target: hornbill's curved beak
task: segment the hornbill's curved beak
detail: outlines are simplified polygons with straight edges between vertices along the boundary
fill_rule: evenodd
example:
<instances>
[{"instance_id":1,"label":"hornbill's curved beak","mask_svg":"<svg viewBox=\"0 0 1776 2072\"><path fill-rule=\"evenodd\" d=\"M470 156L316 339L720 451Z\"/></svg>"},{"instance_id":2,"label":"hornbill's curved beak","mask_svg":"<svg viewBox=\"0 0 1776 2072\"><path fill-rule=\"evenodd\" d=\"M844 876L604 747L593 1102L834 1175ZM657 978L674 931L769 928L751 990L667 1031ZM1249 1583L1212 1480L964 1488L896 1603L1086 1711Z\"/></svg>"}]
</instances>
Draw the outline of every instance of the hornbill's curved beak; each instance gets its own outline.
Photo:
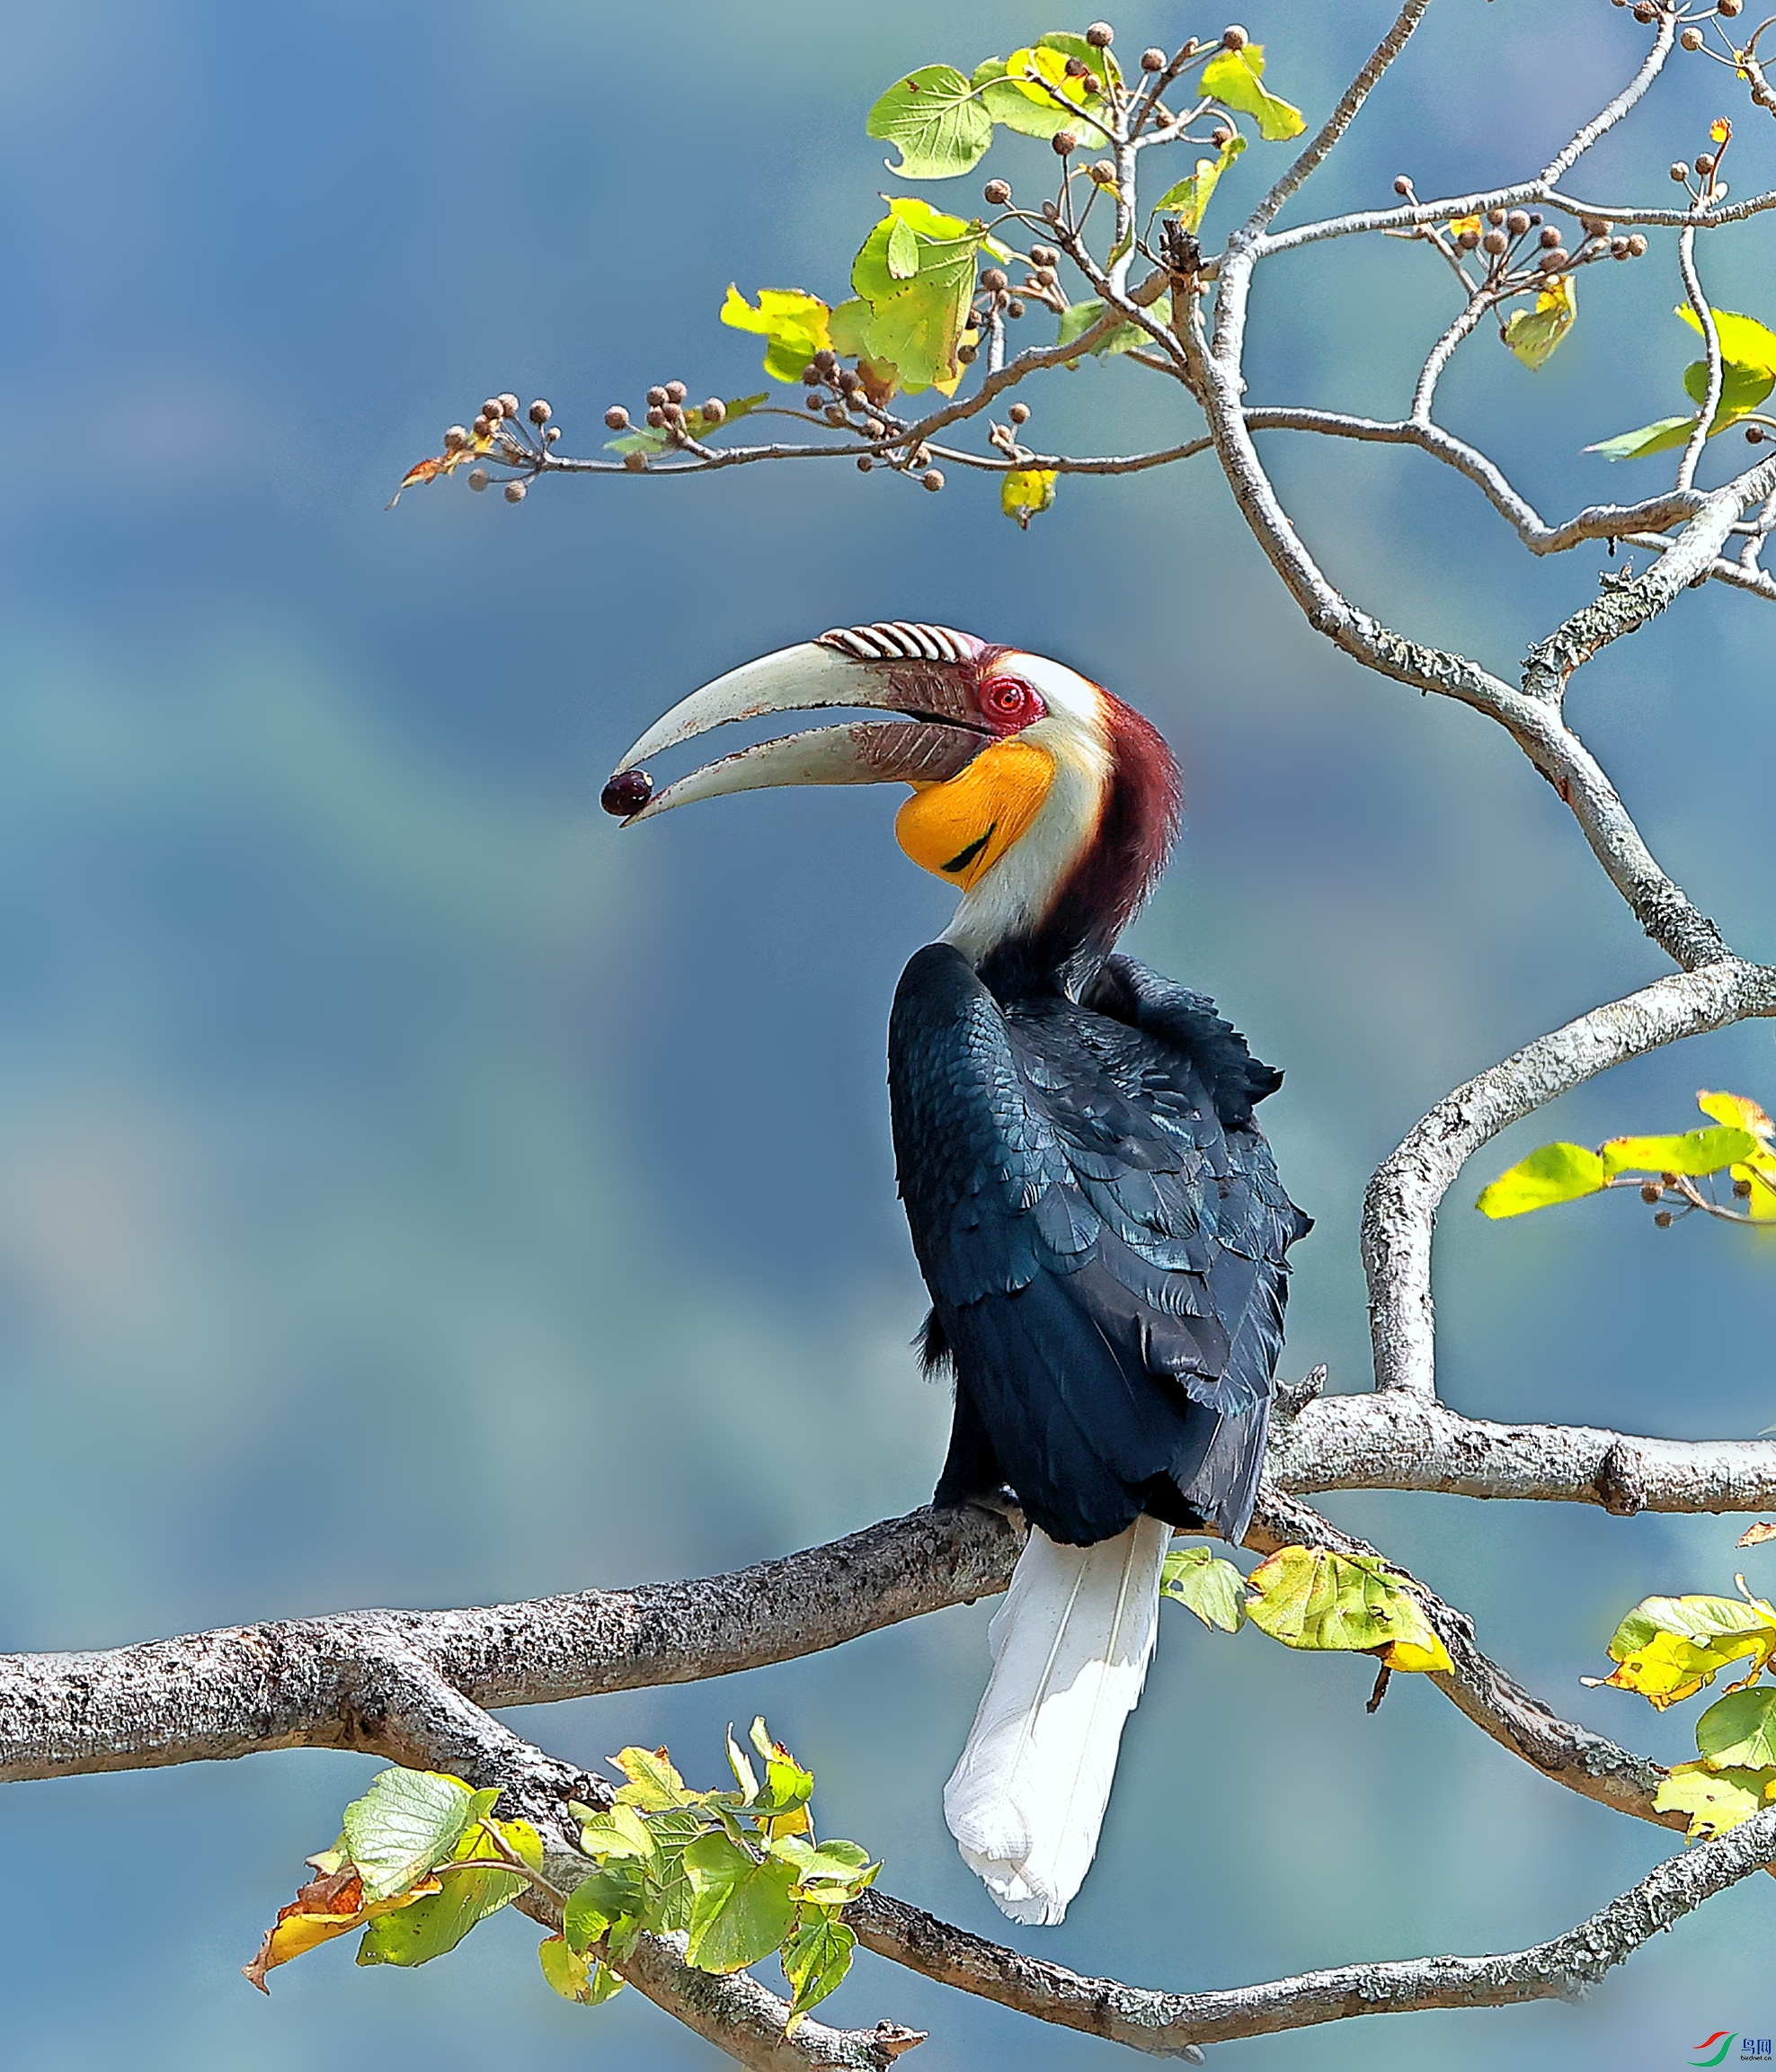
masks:
<instances>
[{"instance_id":1,"label":"hornbill's curved beak","mask_svg":"<svg viewBox=\"0 0 1776 2072\"><path fill-rule=\"evenodd\" d=\"M627 825L690 801L753 788L806 784L935 783L955 777L992 740L972 696L979 642L942 629L906 628L925 636L923 641L868 642L859 632L794 645L735 669L688 697L649 728L622 758L603 793L603 805ZM720 725L784 712L857 707L886 708L904 718L834 724L757 744L698 769L654 796L642 764L656 754ZM872 645L887 649L875 655L857 651Z\"/></svg>"}]
</instances>

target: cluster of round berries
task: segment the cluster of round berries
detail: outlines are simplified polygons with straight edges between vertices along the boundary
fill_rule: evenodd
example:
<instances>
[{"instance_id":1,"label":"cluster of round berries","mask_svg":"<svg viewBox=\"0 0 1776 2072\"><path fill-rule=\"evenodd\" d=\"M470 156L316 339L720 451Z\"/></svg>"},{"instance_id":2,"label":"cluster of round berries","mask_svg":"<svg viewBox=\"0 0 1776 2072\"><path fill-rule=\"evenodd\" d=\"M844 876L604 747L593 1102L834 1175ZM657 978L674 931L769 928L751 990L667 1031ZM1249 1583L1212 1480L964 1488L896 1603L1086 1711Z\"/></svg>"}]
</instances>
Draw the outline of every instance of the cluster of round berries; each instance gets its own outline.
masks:
<instances>
[{"instance_id":1,"label":"cluster of round berries","mask_svg":"<svg viewBox=\"0 0 1776 2072\"><path fill-rule=\"evenodd\" d=\"M807 408L835 429L857 429L872 444L889 439L892 427L871 399L865 378L856 369L843 365L831 349L821 349L803 370ZM879 462L901 473L917 473L924 487L935 493L944 487L943 473L932 466L930 449L921 443L910 453L890 456L859 455L856 463L860 472L871 472ZM972 349L963 348L963 356L972 359Z\"/></svg>"},{"instance_id":2,"label":"cluster of round berries","mask_svg":"<svg viewBox=\"0 0 1776 2072\"><path fill-rule=\"evenodd\" d=\"M549 449L561 439L560 428L551 423L552 409L548 402L537 398L524 410L517 395L509 392L485 399L471 427L452 425L444 431L443 445L447 456L475 448L492 451L493 458L506 465L528 468L534 476ZM475 467L466 476L471 489L480 493L491 486L493 479L484 467ZM527 483L514 479L503 485L506 502L521 503L527 494Z\"/></svg>"},{"instance_id":3,"label":"cluster of round berries","mask_svg":"<svg viewBox=\"0 0 1776 2072\"><path fill-rule=\"evenodd\" d=\"M664 432L667 445L677 446L721 424L726 417L726 406L722 399L714 396L689 412L686 411L687 384L674 380L650 387L645 396L644 422L648 428ZM618 432L629 429L633 422L626 407L615 404L604 412L604 422L608 429ZM644 452L633 451L624 456L624 467L634 473L645 470L648 457Z\"/></svg>"}]
</instances>

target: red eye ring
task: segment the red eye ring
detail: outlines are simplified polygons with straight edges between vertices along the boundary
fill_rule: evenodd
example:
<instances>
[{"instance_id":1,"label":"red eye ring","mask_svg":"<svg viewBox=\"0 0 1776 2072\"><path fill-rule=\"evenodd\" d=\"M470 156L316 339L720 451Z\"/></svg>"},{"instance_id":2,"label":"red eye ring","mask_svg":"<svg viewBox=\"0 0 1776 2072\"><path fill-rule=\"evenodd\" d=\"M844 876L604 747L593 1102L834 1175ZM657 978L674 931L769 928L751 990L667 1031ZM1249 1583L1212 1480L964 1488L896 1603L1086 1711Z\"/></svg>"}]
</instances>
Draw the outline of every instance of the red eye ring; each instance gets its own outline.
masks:
<instances>
[{"instance_id":1,"label":"red eye ring","mask_svg":"<svg viewBox=\"0 0 1776 2072\"><path fill-rule=\"evenodd\" d=\"M1007 674L987 678L980 686L978 701L983 716L996 727L1007 730L1019 729L1043 716L1046 709L1035 688L1023 679Z\"/></svg>"}]
</instances>

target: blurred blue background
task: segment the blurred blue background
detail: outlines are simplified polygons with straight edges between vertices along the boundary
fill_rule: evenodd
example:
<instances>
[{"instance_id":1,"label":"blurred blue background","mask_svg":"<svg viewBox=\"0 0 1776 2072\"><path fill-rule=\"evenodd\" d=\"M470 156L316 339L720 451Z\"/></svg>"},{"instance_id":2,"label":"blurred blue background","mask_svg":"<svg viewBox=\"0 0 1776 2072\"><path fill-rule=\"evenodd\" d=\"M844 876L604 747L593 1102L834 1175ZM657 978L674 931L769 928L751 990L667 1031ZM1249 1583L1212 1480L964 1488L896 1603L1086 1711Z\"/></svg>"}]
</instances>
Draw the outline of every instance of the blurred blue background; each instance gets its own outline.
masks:
<instances>
[{"instance_id":1,"label":"blurred blue background","mask_svg":"<svg viewBox=\"0 0 1776 2072\"><path fill-rule=\"evenodd\" d=\"M893 979L947 903L892 847L885 793L725 799L619 839L594 802L612 758L665 705L727 666L838 621L922 616L1075 660L1162 723L1186 766L1189 831L1134 947L1219 999L1290 1079L1265 1115L1292 1191L1319 1221L1298 1255L1287 1368L1366 1379L1354 1218L1367 1170L1448 1086L1541 1030L1662 972L1559 806L1499 732L1349 666L1303 627L1205 463L1121 483L1072 481L1026 537L958 470L941 498L841 468L544 485L520 511L449 485L382 505L404 469L493 389L549 396L573 450L596 450L604 405L678 374L699 395L759 387L757 345L714 321L728 280L838 292L886 181L862 113L898 69L1001 52L1054 22L1010 0L817 12L783 3L338 0L71 0L3 10L0 360L12 453L0 522L0 1379L6 1433L0 1646L64 1648L351 1605L466 1603L716 1570L832 1536L926 1498L947 1423L906 1348L924 1308L892 1185L882 1048ZM1307 1659L1170 1614L1092 1880L1061 1932L1011 1930L955 1859L938 1797L984 1676L984 1605L765 1674L513 1716L572 1758L658 1740L712 1782L724 1724L760 1711L820 1774L826 1827L879 1846L892 1890L1071 1964L1173 1988L1229 1984L1363 1956L1512 1947L1560 1930L1634 1880L1674 1843L1536 1779L1410 1677L1366 1719L1367 1662ZM586 2014L542 1989L528 1923L502 1916L447 1966L351 1973L341 1945L248 1990L235 1970L374 1765L297 1752L234 1765L15 1787L0 1796L0 1952L9 2063L37 2072L289 2072L341 2050L394 2068L692 2068L715 2057L633 1995ZM1548 1135L1687 1127L1699 1085L1776 1095L1770 1035L1754 1027L1621 1070L1499 1143L1454 1190L1438 1245L1444 1390L1464 1409L1743 1438L1774 1422L1769 1261L1718 1225L1657 1233L1631 1200L1492 1228L1467 1209L1477 1183ZM1476 1614L1485 1644L1559 1708L1669 1760L1689 1753L1689 1718L1581 1687L1619 1614L1644 1592L1776 1583L1775 1548L1736 1557L1736 1522L1374 1497L1326 1503ZM1773 955L1764 770L1776 750L1771 609L1713 588L1588 669L1573 706L1661 856L1747 955ZM1312 192L1315 211L1461 189L1537 165L1638 63L1647 35L1602 0L1446 1ZM1411 454L1274 439L1267 449L1305 534L1370 609L1503 669L1594 588L1602 550L1532 563L1469 486ZM1242 2068L1683 2063L1692 2034L1772 2029L1767 1890L1740 1888L1639 1957L1589 2005L1356 2023L1227 2048ZM1587 271L1574 338L1533 378L1482 331L1444 383L1446 419L1487 441L1548 514L1655 486L1662 462L1609 468L1577 448L1674 409L1691 351L1668 236L1641 263ZM1252 395L1394 411L1452 297L1434 256L1379 240L1277 261L1257 289ZM831 2013L931 2027L919 2070L1109 2064L1109 2047L1034 2025L865 1958ZM1665 165L1700 149L1731 76L1692 59L1572 184L1586 197L1670 200ZM1079 451L1183 437L1185 400L1124 365L1048 378L1032 431ZM1273 83L1319 119L1391 12L1265 0ZM1776 321L1770 229L1753 224L1705 249L1715 300ZM1123 51L1220 26L1141 1L1117 17ZM1737 191L1772 183L1771 134L1738 105ZM1229 176L1212 228L1283 164L1260 147ZM1010 141L982 171L1045 182L1045 149Z\"/></svg>"}]
</instances>

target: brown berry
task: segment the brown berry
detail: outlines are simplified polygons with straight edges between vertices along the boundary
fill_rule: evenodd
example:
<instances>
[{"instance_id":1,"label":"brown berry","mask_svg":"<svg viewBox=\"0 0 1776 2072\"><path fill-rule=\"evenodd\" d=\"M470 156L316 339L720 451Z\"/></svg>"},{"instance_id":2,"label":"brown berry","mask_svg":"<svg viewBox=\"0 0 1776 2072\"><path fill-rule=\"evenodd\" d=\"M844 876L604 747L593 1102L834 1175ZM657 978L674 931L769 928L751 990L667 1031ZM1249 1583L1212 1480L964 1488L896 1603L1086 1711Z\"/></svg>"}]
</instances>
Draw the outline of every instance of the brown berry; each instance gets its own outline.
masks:
<instances>
[{"instance_id":1,"label":"brown berry","mask_svg":"<svg viewBox=\"0 0 1776 2072\"><path fill-rule=\"evenodd\" d=\"M1661 1189L1657 1185L1649 1182L1642 1185L1639 1191L1641 1198L1647 1205L1656 1205L1660 1198Z\"/></svg>"},{"instance_id":2,"label":"brown berry","mask_svg":"<svg viewBox=\"0 0 1776 2072\"><path fill-rule=\"evenodd\" d=\"M1088 76L1089 68L1086 62L1075 56L1067 58L1063 68L1066 76L1072 78L1082 79Z\"/></svg>"},{"instance_id":3,"label":"brown berry","mask_svg":"<svg viewBox=\"0 0 1776 2072\"><path fill-rule=\"evenodd\" d=\"M625 454L623 464L626 469L632 472L642 472L647 468L647 457L645 453L637 451Z\"/></svg>"},{"instance_id":4,"label":"brown berry","mask_svg":"<svg viewBox=\"0 0 1776 2072\"><path fill-rule=\"evenodd\" d=\"M607 409L604 414L604 422L607 427L615 431L626 429L630 423L629 414L626 407L619 405L614 405Z\"/></svg>"},{"instance_id":5,"label":"brown berry","mask_svg":"<svg viewBox=\"0 0 1776 2072\"><path fill-rule=\"evenodd\" d=\"M1511 210L1505 219L1505 227L1513 237L1525 235L1532 226L1532 220L1528 213L1521 209Z\"/></svg>"},{"instance_id":6,"label":"brown berry","mask_svg":"<svg viewBox=\"0 0 1776 2072\"><path fill-rule=\"evenodd\" d=\"M1232 24L1224 29L1221 40L1223 48L1236 51L1244 49L1250 40L1248 33L1243 26Z\"/></svg>"},{"instance_id":7,"label":"brown berry","mask_svg":"<svg viewBox=\"0 0 1776 2072\"><path fill-rule=\"evenodd\" d=\"M1052 147L1058 156L1066 156L1071 155L1079 147L1079 138L1072 130L1062 129L1054 133L1051 140Z\"/></svg>"},{"instance_id":8,"label":"brown berry","mask_svg":"<svg viewBox=\"0 0 1776 2072\"><path fill-rule=\"evenodd\" d=\"M541 399L532 400L527 414L531 423L540 426L547 422L552 414L551 407L547 402Z\"/></svg>"},{"instance_id":9,"label":"brown berry","mask_svg":"<svg viewBox=\"0 0 1776 2072\"><path fill-rule=\"evenodd\" d=\"M1501 229L1488 230L1480 241L1482 249L1488 254L1495 257L1504 254L1508 249L1510 240Z\"/></svg>"},{"instance_id":10,"label":"brown berry","mask_svg":"<svg viewBox=\"0 0 1776 2072\"><path fill-rule=\"evenodd\" d=\"M460 425L451 425L446 429L443 437L443 446L446 452L456 451L468 445L470 441L468 431Z\"/></svg>"},{"instance_id":11,"label":"brown berry","mask_svg":"<svg viewBox=\"0 0 1776 2072\"><path fill-rule=\"evenodd\" d=\"M1100 95L1102 92L1102 82L1097 74L1088 69L1083 76L1083 84L1088 95L1094 97Z\"/></svg>"},{"instance_id":12,"label":"brown berry","mask_svg":"<svg viewBox=\"0 0 1776 2072\"><path fill-rule=\"evenodd\" d=\"M650 407L646 413L645 422L649 426L656 429L663 427L667 422L666 406L662 405Z\"/></svg>"},{"instance_id":13,"label":"brown berry","mask_svg":"<svg viewBox=\"0 0 1776 2072\"><path fill-rule=\"evenodd\" d=\"M1008 300L1005 306L1005 314L1007 317L1015 320L1022 318L1026 312L1026 306L1022 299L1013 297Z\"/></svg>"},{"instance_id":14,"label":"brown berry","mask_svg":"<svg viewBox=\"0 0 1776 2072\"><path fill-rule=\"evenodd\" d=\"M1538 262L1541 271L1550 274L1566 267L1569 262L1569 254L1564 250L1557 246L1541 252Z\"/></svg>"},{"instance_id":15,"label":"brown berry","mask_svg":"<svg viewBox=\"0 0 1776 2072\"><path fill-rule=\"evenodd\" d=\"M503 494L505 500L511 504L517 504L524 501L527 494L527 486L523 482L513 481L506 484Z\"/></svg>"},{"instance_id":16,"label":"brown berry","mask_svg":"<svg viewBox=\"0 0 1776 2072\"><path fill-rule=\"evenodd\" d=\"M1085 31L1088 44L1097 49L1107 49L1114 41L1114 31L1111 24L1099 21L1089 24Z\"/></svg>"},{"instance_id":17,"label":"brown berry","mask_svg":"<svg viewBox=\"0 0 1776 2072\"><path fill-rule=\"evenodd\" d=\"M1678 162L1674 162L1669 168L1669 176L1674 182L1682 183L1687 181L1689 173L1687 166Z\"/></svg>"},{"instance_id":18,"label":"brown berry","mask_svg":"<svg viewBox=\"0 0 1776 2072\"><path fill-rule=\"evenodd\" d=\"M1038 245L1031 246L1031 261L1034 266L1052 268L1058 263L1060 255L1053 247L1043 245Z\"/></svg>"},{"instance_id":19,"label":"brown berry","mask_svg":"<svg viewBox=\"0 0 1776 2072\"><path fill-rule=\"evenodd\" d=\"M479 467L471 470L466 479L471 490L477 493L484 491L489 485L491 478L486 470Z\"/></svg>"},{"instance_id":20,"label":"brown berry","mask_svg":"<svg viewBox=\"0 0 1776 2072\"><path fill-rule=\"evenodd\" d=\"M925 471L920 479L923 487L928 491L935 493L942 490L945 485L945 478L941 471L934 467Z\"/></svg>"},{"instance_id":21,"label":"brown berry","mask_svg":"<svg viewBox=\"0 0 1776 2072\"><path fill-rule=\"evenodd\" d=\"M1504 227L1507 218L1506 211L1502 208L1496 208L1487 211L1487 222L1496 227Z\"/></svg>"},{"instance_id":22,"label":"brown berry","mask_svg":"<svg viewBox=\"0 0 1776 2072\"><path fill-rule=\"evenodd\" d=\"M857 466L859 471L866 473L873 469L875 463L873 457L866 455L862 455L857 458Z\"/></svg>"},{"instance_id":23,"label":"brown berry","mask_svg":"<svg viewBox=\"0 0 1776 2072\"><path fill-rule=\"evenodd\" d=\"M1012 194L1010 184L1003 179L996 178L988 182L983 190L983 197L990 205L1001 208L1010 201Z\"/></svg>"},{"instance_id":24,"label":"brown berry","mask_svg":"<svg viewBox=\"0 0 1776 2072\"><path fill-rule=\"evenodd\" d=\"M803 369L801 379L804 386L811 387L817 387L822 383L821 370L814 364L811 363Z\"/></svg>"},{"instance_id":25,"label":"brown berry","mask_svg":"<svg viewBox=\"0 0 1776 2072\"><path fill-rule=\"evenodd\" d=\"M1394 192L1403 197L1409 196L1413 191L1413 183L1408 176L1402 174L1396 177L1393 182Z\"/></svg>"},{"instance_id":26,"label":"brown berry","mask_svg":"<svg viewBox=\"0 0 1776 2072\"><path fill-rule=\"evenodd\" d=\"M1679 39L1681 47L1687 51L1692 52L1701 49L1704 40L1702 33L1700 29L1691 25L1683 31Z\"/></svg>"},{"instance_id":27,"label":"brown berry","mask_svg":"<svg viewBox=\"0 0 1776 2072\"><path fill-rule=\"evenodd\" d=\"M1059 204L1051 198L1042 203L1040 212L1044 219L1052 224L1058 221L1060 214Z\"/></svg>"},{"instance_id":28,"label":"brown berry","mask_svg":"<svg viewBox=\"0 0 1776 2072\"><path fill-rule=\"evenodd\" d=\"M1644 24L1650 23L1656 19L1657 10L1653 0L1636 0L1632 11L1633 18Z\"/></svg>"},{"instance_id":29,"label":"brown berry","mask_svg":"<svg viewBox=\"0 0 1776 2072\"><path fill-rule=\"evenodd\" d=\"M1747 443L1754 445L1763 443L1767 436L1761 426L1754 424L1745 427L1745 437Z\"/></svg>"},{"instance_id":30,"label":"brown berry","mask_svg":"<svg viewBox=\"0 0 1776 2072\"><path fill-rule=\"evenodd\" d=\"M981 286L983 290L994 294L1003 293L1008 285L1008 279L1003 270L996 267L984 269L981 276Z\"/></svg>"},{"instance_id":31,"label":"brown berry","mask_svg":"<svg viewBox=\"0 0 1776 2072\"><path fill-rule=\"evenodd\" d=\"M1663 1229L1670 1227L1673 1222L1673 1213L1669 1210L1661 1210L1656 1212L1653 1219L1656 1225Z\"/></svg>"},{"instance_id":32,"label":"brown berry","mask_svg":"<svg viewBox=\"0 0 1776 2072\"><path fill-rule=\"evenodd\" d=\"M1598 217L1587 215L1581 218L1581 227L1588 237L1601 237L1608 236L1611 228L1609 222Z\"/></svg>"},{"instance_id":33,"label":"brown berry","mask_svg":"<svg viewBox=\"0 0 1776 2072\"><path fill-rule=\"evenodd\" d=\"M1542 228L1538 242L1543 249L1551 249L1558 246L1561 242L1561 235L1558 229L1551 226Z\"/></svg>"},{"instance_id":34,"label":"brown berry","mask_svg":"<svg viewBox=\"0 0 1776 2072\"><path fill-rule=\"evenodd\" d=\"M507 392L498 398L504 416L515 418L519 414L520 405L519 398L516 395Z\"/></svg>"},{"instance_id":35,"label":"brown berry","mask_svg":"<svg viewBox=\"0 0 1776 2072\"><path fill-rule=\"evenodd\" d=\"M670 404L682 405L688 392L686 383L679 380L674 380L664 385L666 401Z\"/></svg>"},{"instance_id":36,"label":"brown berry","mask_svg":"<svg viewBox=\"0 0 1776 2072\"><path fill-rule=\"evenodd\" d=\"M1695 169L1698 173L1706 177L1711 175L1715 170L1716 161L1712 154L1699 154L1694 162Z\"/></svg>"},{"instance_id":37,"label":"brown berry","mask_svg":"<svg viewBox=\"0 0 1776 2072\"><path fill-rule=\"evenodd\" d=\"M1734 1180L1732 1191L1735 1196L1740 1199L1749 1199L1752 1193L1752 1182L1748 1179L1742 1178Z\"/></svg>"},{"instance_id":38,"label":"brown berry","mask_svg":"<svg viewBox=\"0 0 1776 2072\"><path fill-rule=\"evenodd\" d=\"M1721 15L1728 18L1736 17L1742 11L1743 0L1717 0L1717 12Z\"/></svg>"},{"instance_id":39,"label":"brown berry","mask_svg":"<svg viewBox=\"0 0 1776 2072\"><path fill-rule=\"evenodd\" d=\"M545 431L544 437L546 444L552 445L559 441L562 437L562 428L558 425L552 424Z\"/></svg>"},{"instance_id":40,"label":"brown berry","mask_svg":"<svg viewBox=\"0 0 1776 2072\"><path fill-rule=\"evenodd\" d=\"M645 400L650 406L656 407L663 405L669 399L666 388L661 386L653 386L647 390Z\"/></svg>"},{"instance_id":41,"label":"brown berry","mask_svg":"<svg viewBox=\"0 0 1776 2072\"><path fill-rule=\"evenodd\" d=\"M492 433L493 424L497 420L490 419L484 414L476 417L472 427L475 437L478 440L487 439Z\"/></svg>"},{"instance_id":42,"label":"brown berry","mask_svg":"<svg viewBox=\"0 0 1776 2072\"><path fill-rule=\"evenodd\" d=\"M829 348L821 348L813 355L813 364L823 374L830 374L836 369L838 362L836 353Z\"/></svg>"},{"instance_id":43,"label":"brown berry","mask_svg":"<svg viewBox=\"0 0 1776 2072\"><path fill-rule=\"evenodd\" d=\"M1223 149L1231 142L1234 133L1230 127L1221 124L1212 130L1210 140L1218 149Z\"/></svg>"},{"instance_id":44,"label":"brown berry","mask_svg":"<svg viewBox=\"0 0 1776 2072\"><path fill-rule=\"evenodd\" d=\"M1648 248L1648 241L1643 235L1636 233L1629 236L1627 241L1629 257L1637 258L1645 254Z\"/></svg>"},{"instance_id":45,"label":"brown berry","mask_svg":"<svg viewBox=\"0 0 1776 2072\"><path fill-rule=\"evenodd\" d=\"M962 365L972 365L978 357L978 346L963 342L956 347L956 359ZM860 407L854 404L852 407Z\"/></svg>"},{"instance_id":46,"label":"brown berry","mask_svg":"<svg viewBox=\"0 0 1776 2072\"><path fill-rule=\"evenodd\" d=\"M1456 240L1459 248L1464 252L1470 252L1478 248L1482 242L1481 234L1470 226L1461 232Z\"/></svg>"},{"instance_id":47,"label":"brown berry","mask_svg":"<svg viewBox=\"0 0 1776 2072\"><path fill-rule=\"evenodd\" d=\"M653 780L645 769L631 769L616 773L608 779L601 791L599 802L604 811L614 816L626 818L640 811L653 796Z\"/></svg>"},{"instance_id":48,"label":"brown berry","mask_svg":"<svg viewBox=\"0 0 1776 2072\"><path fill-rule=\"evenodd\" d=\"M706 425L713 427L724 423L727 412L727 406L720 396L710 396L701 406L701 415Z\"/></svg>"},{"instance_id":49,"label":"brown berry","mask_svg":"<svg viewBox=\"0 0 1776 2072\"><path fill-rule=\"evenodd\" d=\"M1629 242L1626 237L1617 237L1611 240L1610 250L1612 258L1618 261L1626 260L1631 256Z\"/></svg>"},{"instance_id":50,"label":"brown berry","mask_svg":"<svg viewBox=\"0 0 1776 2072\"><path fill-rule=\"evenodd\" d=\"M1142 52L1140 61L1141 71L1151 74L1164 70L1167 64L1167 53L1157 48L1149 48Z\"/></svg>"},{"instance_id":51,"label":"brown berry","mask_svg":"<svg viewBox=\"0 0 1776 2072\"><path fill-rule=\"evenodd\" d=\"M495 396L486 399L482 406L480 414L494 422L500 420L505 414L503 398Z\"/></svg>"}]
</instances>

